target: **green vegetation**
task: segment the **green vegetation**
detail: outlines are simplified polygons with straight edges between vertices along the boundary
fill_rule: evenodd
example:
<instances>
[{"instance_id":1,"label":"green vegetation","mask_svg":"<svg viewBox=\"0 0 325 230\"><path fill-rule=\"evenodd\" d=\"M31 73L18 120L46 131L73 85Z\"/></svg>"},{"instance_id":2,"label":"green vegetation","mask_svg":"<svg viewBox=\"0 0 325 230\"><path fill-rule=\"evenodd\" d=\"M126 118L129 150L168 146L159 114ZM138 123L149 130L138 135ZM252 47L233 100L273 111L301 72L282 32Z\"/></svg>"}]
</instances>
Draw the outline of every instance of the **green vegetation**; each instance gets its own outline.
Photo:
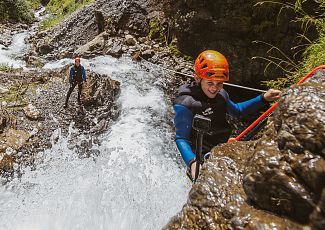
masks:
<instances>
[{"instance_id":1,"label":"green vegetation","mask_svg":"<svg viewBox=\"0 0 325 230\"><path fill-rule=\"evenodd\" d=\"M15 107L20 107L25 105L26 103L26 102L23 95L28 88L28 85L23 85L18 83L13 85L12 85L8 88L8 92L2 95L3 101L5 101L8 103L16 103L14 104L18 106L12 106Z\"/></svg>"},{"instance_id":2,"label":"green vegetation","mask_svg":"<svg viewBox=\"0 0 325 230\"><path fill-rule=\"evenodd\" d=\"M35 10L40 8L41 6L40 0L26 0L30 7Z\"/></svg>"},{"instance_id":3,"label":"green vegetation","mask_svg":"<svg viewBox=\"0 0 325 230\"><path fill-rule=\"evenodd\" d=\"M27 23L31 22L34 18L33 9L37 9L40 5L40 1L38 0L1 0L0 3L0 22L3 21L10 21L27 22Z\"/></svg>"},{"instance_id":4,"label":"green vegetation","mask_svg":"<svg viewBox=\"0 0 325 230\"><path fill-rule=\"evenodd\" d=\"M158 18L155 18L151 20L149 24L150 28L149 35L148 35L150 39L155 39L159 41L164 41L166 40L164 30L165 29L161 26L160 21Z\"/></svg>"},{"instance_id":5,"label":"green vegetation","mask_svg":"<svg viewBox=\"0 0 325 230\"><path fill-rule=\"evenodd\" d=\"M325 0L313 0L312 2L319 7L314 8L312 13L307 13L304 7L309 4L303 0L298 0L293 4L286 2L284 3L272 1L262 1L256 4L262 4L266 3L279 4L282 6L280 11L287 9L294 10L297 16L295 21L300 22L303 32L302 34L298 34L297 37L308 42L302 46L306 47L303 53L303 58L301 62L297 63L276 47L268 43L262 42L270 47L269 51L277 50L279 54L279 57L272 56L264 57L256 57L268 61L268 64L265 70L273 65L283 70L286 76L274 80L262 82L269 88L273 88L282 89L298 82L300 79L314 68L320 65L324 65L325 63ZM311 41L305 36L306 32L312 27L317 29L318 35L318 39ZM291 47L294 49L300 47Z\"/></svg>"},{"instance_id":6,"label":"green vegetation","mask_svg":"<svg viewBox=\"0 0 325 230\"><path fill-rule=\"evenodd\" d=\"M184 59L185 60L189 62L193 62L194 64L194 59L190 56L186 55L179 51L179 50L177 46L177 42L178 44L177 38L173 38L171 42L170 42L168 46L169 50L171 53L172 54L177 57L183 57Z\"/></svg>"},{"instance_id":7,"label":"green vegetation","mask_svg":"<svg viewBox=\"0 0 325 230\"><path fill-rule=\"evenodd\" d=\"M63 20L66 17L70 15L77 10L90 3L94 1L95 0L50 0L46 7L46 11L51 14L51 16L44 20L41 24L40 28L44 30L45 29L49 28L57 24Z\"/></svg>"},{"instance_id":8,"label":"green vegetation","mask_svg":"<svg viewBox=\"0 0 325 230\"><path fill-rule=\"evenodd\" d=\"M13 66L9 66L8 64L0 64L0 71L3 72L13 72L14 70Z\"/></svg>"}]
</instances>

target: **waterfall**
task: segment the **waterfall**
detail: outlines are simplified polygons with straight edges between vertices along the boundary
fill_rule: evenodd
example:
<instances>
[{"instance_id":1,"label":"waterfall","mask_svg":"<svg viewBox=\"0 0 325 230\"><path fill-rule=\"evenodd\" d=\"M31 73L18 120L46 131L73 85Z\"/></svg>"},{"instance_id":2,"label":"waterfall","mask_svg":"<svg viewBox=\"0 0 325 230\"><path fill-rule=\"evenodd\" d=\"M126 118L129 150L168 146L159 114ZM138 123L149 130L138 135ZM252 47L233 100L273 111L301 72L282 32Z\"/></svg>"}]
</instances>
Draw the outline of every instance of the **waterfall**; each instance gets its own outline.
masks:
<instances>
[{"instance_id":1,"label":"waterfall","mask_svg":"<svg viewBox=\"0 0 325 230\"><path fill-rule=\"evenodd\" d=\"M180 211L187 198L190 185L185 176L184 168L173 140L173 129L171 123L172 118L167 115L172 107L170 101L165 98L163 92L159 86L165 76L157 70L148 71L139 64L126 57L118 59L108 56L100 56L90 60L81 59L81 63L87 69L102 74L106 74L121 82L121 93L117 102L121 108L120 118L110 124L108 131L100 136L101 144L94 144L92 148L100 151L99 156L81 159L75 152L75 148L69 148L69 140L73 139L78 131L74 129L72 123L68 136L59 135L59 139L52 148L40 153L38 157L42 163L37 164L36 171L26 168L21 178L16 178L5 186L0 187L0 229L134 229L161 229L173 215ZM43 68L51 68L60 67L71 60L61 60L47 65Z\"/></svg>"}]
</instances>

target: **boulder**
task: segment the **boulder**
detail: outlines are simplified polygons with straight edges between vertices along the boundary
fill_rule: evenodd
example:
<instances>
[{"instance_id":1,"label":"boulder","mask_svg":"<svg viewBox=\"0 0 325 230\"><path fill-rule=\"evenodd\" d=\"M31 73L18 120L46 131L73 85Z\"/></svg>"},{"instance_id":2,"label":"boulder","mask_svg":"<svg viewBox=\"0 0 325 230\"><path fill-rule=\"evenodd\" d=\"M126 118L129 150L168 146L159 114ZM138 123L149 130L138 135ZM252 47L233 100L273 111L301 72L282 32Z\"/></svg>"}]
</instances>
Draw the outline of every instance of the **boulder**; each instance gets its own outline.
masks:
<instances>
[{"instance_id":1,"label":"boulder","mask_svg":"<svg viewBox=\"0 0 325 230\"><path fill-rule=\"evenodd\" d=\"M53 51L54 50L53 46L52 46L48 44L41 44L41 45L37 47L37 52L38 52L42 55L43 55L47 54Z\"/></svg>"},{"instance_id":2,"label":"boulder","mask_svg":"<svg viewBox=\"0 0 325 230\"><path fill-rule=\"evenodd\" d=\"M244 186L246 192L249 198L255 202L259 207L291 218L301 223L306 224L310 221L309 216L313 211L318 203L325 185L325 111L325 96L324 85L317 83L317 76L313 76L308 83L301 85L291 87L284 92L274 115L274 123L269 129L268 133L258 142L252 158L248 163L245 173ZM318 78L321 83L325 73L322 69L323 74Z\"/></svg>"},{"instance_id":3,"label":"boulder","mask_svg":"<svg viewBox=\"0 0 325 230\"><path fill-rule=\"evenodd\" d=\"M87 81L84 85L81 98L82 102L85 106L97 106L111 103L119 92L119 82L116 81L111 79L106 75L101 75L94 73L92 73L88 76Z\"/></svg>"},{"instance_id":4,"label":"boulder","mask_svg":"<svg viewBox=\"0 0 325 230\"><path fill-rule=\"evenodd\" d=\"M0 152L0 173L3 175L4 172L11 172L13 169L14 157L10 155L8 155L4 153Z\"/></svg>"},{"instance_id":5,"label":"boulder","mask_svg":"<svg viewBox=\"0 0 325 230\"><path fill-rule=\"evenodd\" d=\"M114 40L110 46L106 52L106 54L110 55L114 57L121 57L123 51L122 50L122 42L119 40Z\"/></svg>"},{"instance_id":6,"label":"boulder","mask_svg":"<svg viewBox=\"0 0 325 230\"><path fill-rule=\"evenodd\" d=\"M136 43L136 42L135 38L131 35L127 34L126 36L125 34L125 38L126 44L130 46L134 46Z\"/></svg>"},{"instance_id":7,"label":"boulder","mask_svg":"<svg viewBox=\"0 0 325 230\"><path fill-rule=\"evenodd\" d=\"M18 130L10 128L5 134L6 146L11 148L15 150L18 150L27 142L31 135L27 132L22 130Z\"/></svg>"},{"instance_id":8,"label":"boulder","mask_svg":"<svg viewBox=\"0 0 325 230\"><path fill-rule=\"evenodd\" d=\"M23 108L24 114L25 114L27 118L34 120L38 120L41 116L41 112L33 105L31 104L29 104Z\"/></svg>"},{"instance_id":9,"label":"boulder","mask_svg":"<svg viewBox=\"0 0 325 230\"><path fill-rule=\"evenodd\" d=\"M149 58L153 57L154 53L155 54L154 50L150 49L146 50L141 53L141 57L142 57L147 60Z\"/></svg>"},{"instance_id":10,"label":"boulder","mask_svg":"<svg viewBox=\"0 0 325 230\"><path fill-rule=\"evenodd\" d=\"M105 38L107 35L107 33L105 31L97 36L91 41L84 45L80 47L74 52L74 56L80 56L84 57L88 55L84 55L86 54L96 50L96 51L101 50L104 48L105 42Z\"/></svg>"}]
</instances>

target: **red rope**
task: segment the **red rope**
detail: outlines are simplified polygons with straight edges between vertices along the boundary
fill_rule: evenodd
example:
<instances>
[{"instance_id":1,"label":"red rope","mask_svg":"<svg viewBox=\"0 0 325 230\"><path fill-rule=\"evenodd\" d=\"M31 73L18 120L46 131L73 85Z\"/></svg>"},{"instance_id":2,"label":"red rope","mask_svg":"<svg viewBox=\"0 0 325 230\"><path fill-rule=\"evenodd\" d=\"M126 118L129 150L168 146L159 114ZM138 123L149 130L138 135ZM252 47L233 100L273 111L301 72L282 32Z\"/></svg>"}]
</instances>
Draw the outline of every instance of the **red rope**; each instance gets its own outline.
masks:
<instances>
[{"instance_id":1,"label":"red rope","mask_svg":"<svg viewBox=\"0 0 325 230\"><path fill-rule=\"evenodd\" d=\"M228 141L228 142L237 141L239 140L245 135L252 129L262 120L272 112L276 107L278 103L277 102L274 104L258 118L250 125L241 133L235 138L230 138ZM321 66L316 67L297 83L297 84L301 84L302 83L311 76L317 71L320 69L325 69L325 65L321 65Z\"/></svg>"}]
</instances>

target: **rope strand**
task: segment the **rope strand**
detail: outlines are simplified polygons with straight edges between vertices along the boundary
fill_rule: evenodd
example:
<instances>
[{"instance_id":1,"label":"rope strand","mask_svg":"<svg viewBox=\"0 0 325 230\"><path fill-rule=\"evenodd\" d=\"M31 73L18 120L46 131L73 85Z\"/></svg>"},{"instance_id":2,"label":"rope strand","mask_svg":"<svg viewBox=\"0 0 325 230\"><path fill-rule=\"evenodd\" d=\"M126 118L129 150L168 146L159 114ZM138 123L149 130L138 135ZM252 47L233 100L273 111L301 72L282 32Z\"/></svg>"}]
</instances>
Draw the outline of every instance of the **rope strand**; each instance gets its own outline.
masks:
<instances>
[{"instance_id":1,"label":"rope strand","mask_svg":"<svg viewBox=\"0 0 325 230\"><path fill-rule=\"evenodd\" d=\"M181 75L193 78L195 76L188 74L187 74L173 70L163 67L162 66L151 62L145 59L140 56L139 56L141 60L142 60L149 63L150 64L158 67L164 70ZM254 91L260 92L264 93L268 91L265 90L257 89L249 87L243 86L238 85L224 82L223 84L228 86L244 89Z\"/></svg>"}]
</instances>

